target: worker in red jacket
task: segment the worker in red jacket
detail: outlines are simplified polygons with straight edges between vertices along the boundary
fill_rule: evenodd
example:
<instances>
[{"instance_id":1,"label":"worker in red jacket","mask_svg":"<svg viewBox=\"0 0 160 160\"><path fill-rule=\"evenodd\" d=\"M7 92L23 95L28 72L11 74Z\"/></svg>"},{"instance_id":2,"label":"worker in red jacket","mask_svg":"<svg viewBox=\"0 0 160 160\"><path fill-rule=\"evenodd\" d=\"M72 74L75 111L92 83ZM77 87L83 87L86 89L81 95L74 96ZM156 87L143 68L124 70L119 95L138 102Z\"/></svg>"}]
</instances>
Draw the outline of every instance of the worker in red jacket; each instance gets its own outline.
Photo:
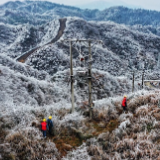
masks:
<instances>
[{"instance_id":1,"label":"worker in red jacket","mask_svg":"<svg viewBox=\"0 0 160 160\"><path fill-rule=\"evenodd\" d=\"M43 119L42 123L41 121L41 129L43 133L43 137L46 138L46 134L48 126L47 125L46 119Z\"/></svg>"},{"instance_id":2,"label":"worker in red jacket","mask_svg":"<svg viewBox=\"0 0 160 160\"><path fill-rule=\"evenodd\" d=\"M127 107L127 96L125 95L122 101L122 106L124 111L126 111Z\"/></svg>"}]
</instances>

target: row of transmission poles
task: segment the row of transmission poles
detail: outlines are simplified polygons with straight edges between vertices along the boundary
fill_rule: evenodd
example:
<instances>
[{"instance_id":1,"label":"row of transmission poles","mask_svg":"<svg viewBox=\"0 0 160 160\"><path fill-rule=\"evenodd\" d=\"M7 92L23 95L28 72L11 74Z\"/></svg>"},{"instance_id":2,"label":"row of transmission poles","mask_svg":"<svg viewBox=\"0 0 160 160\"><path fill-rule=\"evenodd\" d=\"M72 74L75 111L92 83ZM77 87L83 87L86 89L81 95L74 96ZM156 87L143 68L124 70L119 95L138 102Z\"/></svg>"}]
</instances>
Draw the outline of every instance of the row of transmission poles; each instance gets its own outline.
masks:
<instances>
[{"instance_id":1,"label":"row of transmission poles","mask_svg":"<svg viewBox=\"0 0 160 160\"><path fill-rule=\"evenodd\" d=\"M71 95L72 111L71 109L72 113L73 113L75 109L74 102L74 80L73 76L74 78L73 71L73 59L72 50L72 46L74 42L87 42L88 44L89 59L88 60L89 64L88 69L88 91L89 95L88 97L89 113L91 120L92 118L92 106L93 108L92 103L93 105L92 100L92 70L91 72L92 64L92 60L91 47L91 43L96 42L103 43L99 40L89 40L91 39L87 40L83 39L78 40L68 39L65 39L61 41L64 41L69 42L70 46L70 72L71 88Z\"/></svg>"}]
</instances>

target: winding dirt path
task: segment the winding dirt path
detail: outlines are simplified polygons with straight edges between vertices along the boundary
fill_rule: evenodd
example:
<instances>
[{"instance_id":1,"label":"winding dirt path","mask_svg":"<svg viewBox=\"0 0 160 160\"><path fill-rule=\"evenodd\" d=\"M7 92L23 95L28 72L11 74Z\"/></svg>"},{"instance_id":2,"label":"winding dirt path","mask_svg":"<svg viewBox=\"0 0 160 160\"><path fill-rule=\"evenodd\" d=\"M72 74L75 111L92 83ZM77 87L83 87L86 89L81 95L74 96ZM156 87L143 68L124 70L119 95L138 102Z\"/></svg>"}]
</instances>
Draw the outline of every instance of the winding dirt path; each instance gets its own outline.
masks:
<instances>
[{"instance_id":1,"label":"winding dirt path","mask_svg":"<svg viewBox=\"0 0 160 160\"><path fill-rule=\"evenodd\" d=\"M66 26L66 24L67 18L62 18L64 19L59 19L60 25L60 27L57 34L55 38L54 38L49 42L45 44L42 46L37 47L33 48L30 50L26 52L22 55L16 59L18 61L24 63L29 56L36 51L41 48L49 44L56 43L54 42L58 41L63 34L64 30Z\"/></svg>"}]
</instances>

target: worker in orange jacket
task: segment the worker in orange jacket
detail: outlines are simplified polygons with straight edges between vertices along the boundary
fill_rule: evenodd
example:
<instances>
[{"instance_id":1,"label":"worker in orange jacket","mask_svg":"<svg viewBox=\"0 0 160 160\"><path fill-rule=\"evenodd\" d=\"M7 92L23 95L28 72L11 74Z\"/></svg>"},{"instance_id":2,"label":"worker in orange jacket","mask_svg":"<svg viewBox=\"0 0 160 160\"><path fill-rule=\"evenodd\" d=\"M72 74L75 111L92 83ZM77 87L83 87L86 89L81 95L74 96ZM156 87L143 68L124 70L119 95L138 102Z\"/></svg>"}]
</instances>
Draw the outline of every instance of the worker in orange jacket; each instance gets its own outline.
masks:
<instances>
[{"instance_id":1,"label":"worker in orange jacket","mask_svg":"<svg viewBox=\"0 0 160 160\"><path fill-rule=\"evenodd\" d=\"M127 107L127 96L125 95L122 101L122 106L124 111L126 111Z\"/></svg>"},{"instance_id":2,"label":"worker in orange jacket","mask_svg":"<svg viewBox=\"0 0 160 160\"><path fill-rule=\"evenodd\" d=\"M43 137L46 138L46 133L48 128L47 124L46 119L43 119L42 123L41 121L41 129L43 133Z\"/></svg>"}]
</instances>

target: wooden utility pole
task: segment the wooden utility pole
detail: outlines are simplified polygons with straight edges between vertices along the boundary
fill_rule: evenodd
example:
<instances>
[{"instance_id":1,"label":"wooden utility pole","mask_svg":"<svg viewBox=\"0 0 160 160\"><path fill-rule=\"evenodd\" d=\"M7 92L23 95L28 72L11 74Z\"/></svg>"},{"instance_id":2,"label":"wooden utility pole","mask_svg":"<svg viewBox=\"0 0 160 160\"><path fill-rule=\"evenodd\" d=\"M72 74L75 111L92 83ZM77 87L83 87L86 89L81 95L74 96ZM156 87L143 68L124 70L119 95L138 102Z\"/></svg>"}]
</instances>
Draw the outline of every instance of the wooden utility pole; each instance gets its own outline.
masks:
<instances>
[{"instance_id":1,"label":"wooden utility pole","mask_svg":"<svg viewBox=\"0 0 160 160\"><path fill-rule=\"evenodd\" d=\"M134 71L133 71L132 84L132 92L134 92Z\"/></svg>"},{"instance_id":2,"label":"wooden utility pole","mask_svg":"<svg viewBox=\"0 0 160 160\"><path fill-rule=\"evenodd\" d=\"M74 104L74 86L73 73L73 68L72 55L72 41L70 41L70 73L71 87L71 95L72 109L72 114L74 111L74 107L75 109Z\"/></svg>"},{"instance_id":3,"label":"wooden utility pole","mask_svg":"<svg viewBox=\"0 0 160 160\"><path fill-rule=\"evenodd\" d=\"M142 84L142 88L143 90L144 78L144 69L142 72L142 83L141 86Z\"/></svg>"},{"instance_id":4,"label":"wooden utility pole","mask_svg":"<svg viewBox=\"0 0 160 160\"><path fill-rule=\"evenodd\" d=\"M90 118L92 119L92 75L91 70L92 64L91 66L92 61L91 48L91 42L97 42L102 43L102 41L96 40L84 40L86 39L82 40L84 39L78 40L69 39L65 39L61 41L66 41L70 42L70 68L71 84L71 93L72 109L72 113L73 113L75 109L74 104L74 91L73 87L74 87L73 83L74 83L73 75L73 71L72 56L72 43L75 42L88 42L89 48L89 57L88 62L89 60L88 75L88 85L89 95L88 99L89 107Z\"/></svg>"},{"instance_id":5,"label":"wooden utility pole","mask_svg":"<svg viewBox=\"0 0 160 160\"><path fill-rule=\"evenodd\" d=\"M89 101L89 110L91 120L92 118L92 97L91 99L92 95L92 77L91 68L92 64L91 66L92 61L91 63L92 58L91 51L91 41L88 41L89 47L89 61L88 76L88 82L89 96L88 103Z\"/></svg>"}]
</instances>

